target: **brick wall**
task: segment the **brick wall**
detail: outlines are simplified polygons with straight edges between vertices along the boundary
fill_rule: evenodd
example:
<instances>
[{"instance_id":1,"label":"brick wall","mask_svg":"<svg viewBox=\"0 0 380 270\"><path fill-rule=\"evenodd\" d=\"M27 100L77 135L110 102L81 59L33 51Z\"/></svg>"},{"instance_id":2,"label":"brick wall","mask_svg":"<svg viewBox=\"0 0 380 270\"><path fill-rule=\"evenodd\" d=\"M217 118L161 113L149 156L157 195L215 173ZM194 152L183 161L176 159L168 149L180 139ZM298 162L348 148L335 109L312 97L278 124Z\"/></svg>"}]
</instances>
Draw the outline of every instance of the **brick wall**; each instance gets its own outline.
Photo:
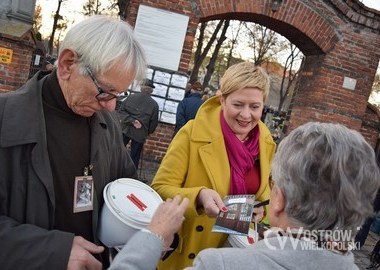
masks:
<instances>
[{"instance_id":1,"label":"brick wall","mask_svg":"<svg viewBox=\"0 0 380 270\"><path fill-rule=\"evenodd\" d=\"M21 86L27 81L29 73L32 58L32 54L35 44L31 34L27 34L22 40L14 39L10 37L0 36L0 47L1 47L13 50L12 61L8 64L4 63L0 63L0 93L15 90Z\"/></svg>"},{"instance_id":2,"label":"brick wall","mask_svg":"<svg viewBox=\"0 0 380 270\"><path fill-rule=\"evenodd\" d=\"M150 135L145 146L144 147L144 153L148 157L150 157L151 161L161 161L166 151L168 144L171 142L174 129L174 126L169 124L160 123L154 133Z\"/></svg>"},{"instance_id":3,"label":"brick wall","mask_svg":"<svg viewBox=\"0 0 380 270\"><path fill-rule=\"evenodd\" d=\"M144 145L143 152L140 163L139 172L139 178L149 181L148 182L152 180L160 164L162 159L166 152L167 148L171 141L174 129L174 126L169 124L160 123L154 133L150 135Z\"/></svg>"}]
</instances>

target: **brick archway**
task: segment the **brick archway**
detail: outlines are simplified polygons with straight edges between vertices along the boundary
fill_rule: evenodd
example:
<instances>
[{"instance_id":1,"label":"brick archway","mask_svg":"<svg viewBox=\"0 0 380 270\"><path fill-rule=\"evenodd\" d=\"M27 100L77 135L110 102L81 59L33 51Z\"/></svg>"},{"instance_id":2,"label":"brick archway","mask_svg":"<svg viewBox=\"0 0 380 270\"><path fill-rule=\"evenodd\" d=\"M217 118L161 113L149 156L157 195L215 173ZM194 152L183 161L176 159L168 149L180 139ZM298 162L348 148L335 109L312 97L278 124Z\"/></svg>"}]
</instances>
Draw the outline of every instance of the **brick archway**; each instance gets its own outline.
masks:
<instances>
[{"instance_id":1,"label":"brick archway","mask_svg":"<svg viewBox=\"0 0 380 270\"><path fill-rule=\"evenodd\" d=\"M283 4L277 12L272 12L270 1L250 1L244 4L244 1L240 1L240 5L238 4L233 5L235 12L228 11L227 13L215 13L216 9L204 9L204 16L199 20L204 21L229 18L237 20L248 21L260 24L269 28L281 34L289 39L293 43L306 55L314 55L326 53L332 49L339 38L332 24L329 20L322 20L320 15L306 4L298 1L290 0ZM294 12L289 12L290 9Z\"/></svg>"},{"instance_id":2,"label":"brick archway","mask_svg":"<svg viewBox=\"0 0 380 270\"><path fill-rule=\"evenodd\" d=\"M263 25L285 36L303 52L306 58L299 87L291 103L287 132L308 121L337 122L362 132L364 130L363 121L366 116L367 103L380 56L380 12L366 7L357 0L284 0L278 11L273 13L271 9L271 0L186 0L131 0L128 9L128 20L133 26L136 19L139 3L187 15L190 19L181 58L179 70L184 72L188 70L195 33L199 22L204 21L227 18L255 22ZM344 79L356 82L354 89L350 90L343 87ZM369 136L365 136L374 146L377 141L372 141L376 136ZM371 131L379 133L379 129ZM160 156L156 156L156 160L160 160ZM167 125L163 129L170 129Z\"/></svg>"}]
</instances>

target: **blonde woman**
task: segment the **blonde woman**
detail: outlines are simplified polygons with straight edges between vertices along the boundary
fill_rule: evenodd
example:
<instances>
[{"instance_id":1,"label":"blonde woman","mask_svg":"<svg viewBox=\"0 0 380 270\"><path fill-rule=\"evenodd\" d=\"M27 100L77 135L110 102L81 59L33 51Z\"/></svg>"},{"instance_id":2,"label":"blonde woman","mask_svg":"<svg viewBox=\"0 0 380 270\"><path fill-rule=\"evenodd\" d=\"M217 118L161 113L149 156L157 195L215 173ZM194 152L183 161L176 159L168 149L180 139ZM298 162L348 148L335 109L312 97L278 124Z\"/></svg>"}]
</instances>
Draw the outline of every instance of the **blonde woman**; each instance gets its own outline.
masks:
<instances>
[{"instance_id":1,"label":"blonde woman","mask_svg":"<svg viewBox=\"0 0 380 270\"><path fill-rule=\"evenodd\" d=\"M186 219L179 233L180 239L177 249L164 261L159 264L159 269L181 269L192 264L194 258L201 250L211 247L222 247L228 235L211 232L215 219L219 212L227 210L221 199L226 195L249 194L256 194L256 199L262 201L268 199L270 194L270 189L268 181L271 163L276 146L268 129L260 120L264 104L269 92L269 78L263 69L248 62L243 62L232 66L226 71L221 81L220 89L221 95L208 99L200 108L194 120L190 120L177 134L171 144L151 185L164 199L173 197L178 194L189 199L190 203L185 214ZM259 221L264 217L264 207L255 208L254 220Z\"/></svg>"}]
</instances>

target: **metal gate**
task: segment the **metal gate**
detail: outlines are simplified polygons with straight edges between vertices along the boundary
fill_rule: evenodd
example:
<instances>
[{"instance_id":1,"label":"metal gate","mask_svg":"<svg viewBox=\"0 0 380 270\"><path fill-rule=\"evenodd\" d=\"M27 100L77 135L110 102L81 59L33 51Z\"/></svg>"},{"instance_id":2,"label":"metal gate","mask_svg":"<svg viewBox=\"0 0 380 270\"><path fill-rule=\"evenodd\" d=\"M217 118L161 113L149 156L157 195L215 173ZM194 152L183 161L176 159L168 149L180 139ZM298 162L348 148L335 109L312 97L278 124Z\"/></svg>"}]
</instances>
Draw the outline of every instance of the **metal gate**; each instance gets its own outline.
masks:
<instances>
[{"instance_id":1,"label":"metal gate","mask_svg":"<svg viewBox=\"0 0 380 270\"><path fill-rule=\"evenodd\" d=\"M44 51L39 48L36 48L33 52L32 59L30 65L30 69L28 79L29 79L35 75L36 73L44 68L46 64L46 59Z\"/></svg>"}]
</instances>

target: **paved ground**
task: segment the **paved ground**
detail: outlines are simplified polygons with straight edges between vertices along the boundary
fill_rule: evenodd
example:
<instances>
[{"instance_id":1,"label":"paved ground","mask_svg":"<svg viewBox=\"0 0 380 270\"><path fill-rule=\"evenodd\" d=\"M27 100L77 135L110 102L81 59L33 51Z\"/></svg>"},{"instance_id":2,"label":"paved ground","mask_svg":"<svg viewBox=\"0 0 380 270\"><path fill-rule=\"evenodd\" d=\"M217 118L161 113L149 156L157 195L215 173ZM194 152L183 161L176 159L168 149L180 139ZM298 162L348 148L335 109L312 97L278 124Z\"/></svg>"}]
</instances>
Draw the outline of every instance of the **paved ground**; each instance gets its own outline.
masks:
<instances>
[{"instance_id":1,"label":"paved ground","mask_svg":"<svg viewBox=\"0 0 380 270\"><path fill-rule=\"evenodd\" d=\"M365 243L361 250L358 250L354 251L355 261L360 270L377 269L372 267L369 259L371 251L378 240L380 240L380 236L370 231Z\"/></svg>"}]
</instances>

